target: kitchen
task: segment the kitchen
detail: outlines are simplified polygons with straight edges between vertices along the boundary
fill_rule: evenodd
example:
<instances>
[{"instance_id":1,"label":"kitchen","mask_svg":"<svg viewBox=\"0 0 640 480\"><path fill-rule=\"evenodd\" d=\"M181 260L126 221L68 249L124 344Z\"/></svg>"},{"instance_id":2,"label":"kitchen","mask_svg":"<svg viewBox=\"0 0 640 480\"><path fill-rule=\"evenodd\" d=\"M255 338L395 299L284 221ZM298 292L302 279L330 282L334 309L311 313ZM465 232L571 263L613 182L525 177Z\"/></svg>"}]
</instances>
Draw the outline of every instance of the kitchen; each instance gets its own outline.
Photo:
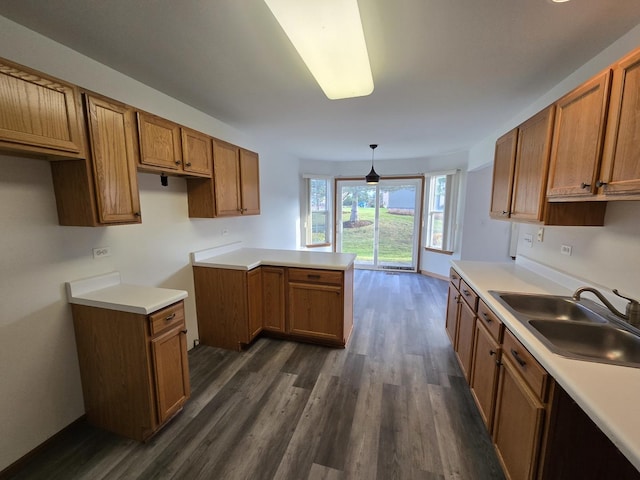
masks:
<instances>
[{"instance_id":1,"label":"kitchen","mask_svg":"<svg viewBox=\"0 0 640 480\"><path fill-rule=\"evenodd\" d=\"M2 237L2 302L5 312L2 328L2 382L3 398L3 442L0 461L2 469L82 415L83 405L73 333L63 282L117 269L129 283L187 290L186 309L189 346L196 337L195 300L189 253L210 247L213 241L241 240L248 245L259 237L259 247L294 249L299 246L299 175L313 168L349 176L367 171L368 162L341 165L331 161L317 166L283 153L275 146L258 142L228 125L10 21L0 17L0 55L150 111L261 153L261 208L270 215L210 220L188 219L186 182L170 178L168 187L162 187L157 175L139 174L143 224L93 229L58 226L49 166L46 162L4 155L0 193L4 233ZM464 230L458 255L465 260L508 261L506 235L509 223L489 221L487 210L494 144L497 136L528 117L640 44L640 29L638 25L517 115L502 129L465 152L425 159L428 166L410 160L394 168L393 174L456 167L466 170ZM632 297L639 298L638 281L640 202L609 202L605 227L545 227L544 242L525 245L524 234L536 235L537 226L522 224L518 238L518 253L581 278L591 279L610 288L619 288ZM422 269L445 277L448 273L448 260L429 266L430 256L424 256ZM90 256L93 247L109 245L113 256L95 261ZM560 245L572 245L573 256L560 255ZM389 168L380 162L380 174Z\"/></svg>"}]
</instances>

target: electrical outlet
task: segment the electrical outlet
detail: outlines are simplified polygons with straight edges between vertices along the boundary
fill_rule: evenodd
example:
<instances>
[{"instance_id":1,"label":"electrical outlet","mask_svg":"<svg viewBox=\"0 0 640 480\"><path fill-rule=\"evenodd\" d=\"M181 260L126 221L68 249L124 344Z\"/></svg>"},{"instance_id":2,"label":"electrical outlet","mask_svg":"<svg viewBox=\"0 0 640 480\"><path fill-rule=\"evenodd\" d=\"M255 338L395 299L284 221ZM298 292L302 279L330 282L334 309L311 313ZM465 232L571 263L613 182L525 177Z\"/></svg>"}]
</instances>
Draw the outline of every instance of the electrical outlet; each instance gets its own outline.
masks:
<instances>
[{"instance_id":1,"label":"electrical outlet","mask_svg":"<svg viewBox=\"0 0 640 480\"><path fill-rule=\"evenodd\" d=\"M524 234L523 236L523 240L526 247L531 248L532 246L533 241L533 237L532 234Z\"/></svg>"},{"instance_id":2,"label":"electrical outlet","mask_svg":"<svg viewBox=\"0 0 640 480\"><path fill-rule=\"evenodd\" d=\"M563 255L571 256L572 254L572 246L568 245L561 245L560 253Z\"/></svg>"},{"instance_id":3,"label":"electrical outlet","mask_svg":"<svg viewBox=\"0 0 640 480\"><path fill-rule=\"evenodd\" d=\"M540 227L537 232L537 242L543 242L544 232L544 228L542 227Z\"/></svg>"},{"instance_id":4,"label":"electrical outlet","mask_svg":"<svg viewBox=\"0 0 640 480\"><path fill-rule=\"evenodd\" d=\"M92 250L94 259L100 258L107 257L111 256L111 251L110 247L97 247Z\"/></svg>"}]
</instances>

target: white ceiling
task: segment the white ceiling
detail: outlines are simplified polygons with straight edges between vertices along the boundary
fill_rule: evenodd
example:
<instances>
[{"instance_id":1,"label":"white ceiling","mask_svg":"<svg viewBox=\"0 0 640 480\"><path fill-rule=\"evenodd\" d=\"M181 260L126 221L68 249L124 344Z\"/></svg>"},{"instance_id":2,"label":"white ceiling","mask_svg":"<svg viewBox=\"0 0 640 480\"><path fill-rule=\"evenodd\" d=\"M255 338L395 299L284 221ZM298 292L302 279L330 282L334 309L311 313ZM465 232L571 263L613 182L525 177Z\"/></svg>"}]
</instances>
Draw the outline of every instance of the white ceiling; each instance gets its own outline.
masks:
<instances>
[{"instance_id":1,"label":"white ceiling","mask_svg":"<svg viewBox=\"0 0 640 480\"><path fill-rule=\"evenodd\" d=\"M358 0L376 88L369 97L328 101L262 0L0 0L0 14L143 82L260 139L273 143L303 160L370 160L369 143L379 143L375 159L417 158L465 150L488 135L640 22L639 0L575 0L557 5L548 0Z\"/></svg>"}]
</instances>

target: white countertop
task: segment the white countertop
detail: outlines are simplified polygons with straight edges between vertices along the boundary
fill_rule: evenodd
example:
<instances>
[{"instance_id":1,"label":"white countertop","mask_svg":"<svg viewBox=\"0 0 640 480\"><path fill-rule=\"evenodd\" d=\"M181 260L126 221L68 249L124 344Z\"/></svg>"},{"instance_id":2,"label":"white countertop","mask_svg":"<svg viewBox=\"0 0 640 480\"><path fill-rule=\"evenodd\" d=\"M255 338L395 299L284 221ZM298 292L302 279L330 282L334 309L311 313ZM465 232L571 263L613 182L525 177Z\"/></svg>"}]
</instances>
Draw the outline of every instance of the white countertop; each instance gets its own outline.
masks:
<instances>
[{"instance_id":1,"label":"white countertop","mask_svg":"<svg viewBox=\"0 0 640 480\"><path fill-rule=\"evenodd\" d=\"M150 314L187 297L187 291L126 284L121 284L119 271L78 280L66 283L67 294L69 303L139 314Z\"/></svg>"},{"instance_id":2,"label":"white countertop","mask_svg":"<svg viewBox=\"0 0 640 480\"><path fill-rule=\"evenodd\" d=\"M559 273L555 274L545 267L538 268L524 258L521 264L460 261L452 262L457 271L523 344L629 460L640 471L640 368L635 368L575 360L552 353L488 292L490 290L571 295L575 289L575 283L583 283Z\"/></svg>"},{"instance_id":3,"label":"white countertop","mask_svg":"<svg viewBox=\"0 0 640 480\"><path fill-rule=\"evenodd\" d=\"M335 270L346 270L352 267L356 258L356 254L346 253L318 252L310 251L244 248L237 247L220 250L214 248L192 253L192 265L202 267L250 270L262 265Z\"/></svg>"}]
</instances>

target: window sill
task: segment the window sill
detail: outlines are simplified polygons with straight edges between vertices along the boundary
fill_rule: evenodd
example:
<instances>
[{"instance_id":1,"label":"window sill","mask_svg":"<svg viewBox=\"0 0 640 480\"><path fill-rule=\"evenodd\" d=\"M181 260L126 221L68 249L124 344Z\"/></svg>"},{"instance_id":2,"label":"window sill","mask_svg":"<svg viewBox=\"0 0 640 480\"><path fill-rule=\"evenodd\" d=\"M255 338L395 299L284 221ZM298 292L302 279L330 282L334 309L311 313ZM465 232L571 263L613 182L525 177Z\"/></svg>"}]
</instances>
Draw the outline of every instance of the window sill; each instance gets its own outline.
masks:
<instances>
[{"instance_id":1,"label":"window sill","mask_svg":"<svg viewBox=\"0 0 640 480\"><path fill-rule=\"evenodd\" d=\"M453 255L454 252L452 251L437 249L428 247L424 247L425 251L429 251L430 252L443 254L448 255Z\"/></svg>"},{"instance_id":2,"label":"window sill","mask_svg":"<svg viewBox=\"0 0 640 480\"><path fill-rule=\"evenodd\" d=\"M333 245L330 243L325 243L321 244L314 244L308 245L310 244L305 245L306 248L316 248L327 247Z\"/></svg>"}]
</instances>

